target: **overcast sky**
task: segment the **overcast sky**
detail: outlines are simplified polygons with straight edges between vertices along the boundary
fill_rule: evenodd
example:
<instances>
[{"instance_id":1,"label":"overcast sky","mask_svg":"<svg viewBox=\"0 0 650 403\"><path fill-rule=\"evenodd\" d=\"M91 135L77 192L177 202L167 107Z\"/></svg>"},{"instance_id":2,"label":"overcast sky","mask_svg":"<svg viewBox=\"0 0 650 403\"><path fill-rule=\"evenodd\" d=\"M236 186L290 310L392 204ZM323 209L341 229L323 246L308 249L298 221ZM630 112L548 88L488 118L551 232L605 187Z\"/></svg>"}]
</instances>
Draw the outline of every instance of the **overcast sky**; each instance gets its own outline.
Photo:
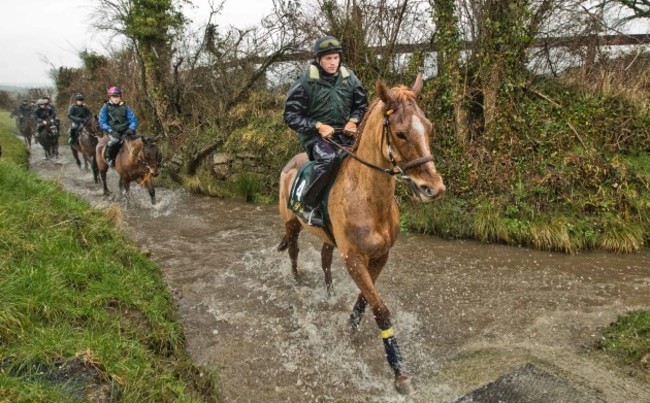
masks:
<instances>
[{"instance_id":1,"label":"overcast sky","mask_svg":"<svg viewBox=\"0 0 650 403\"><path fill-rule=\"evenodd\" d=\"M26 86L53 86L47 72L51 65L57 66L78 67L80 63L78 53L86 49L101 53L109 37L105 34L95 32L91 25L91 15L98 1L93 0L0 0L0 84ZM272 0L227 0L223 11L216 21L220 26L233 25L240 27L256 25L262 17L272 11ZM196 23L206 23L208 16L208 0L193 0L195 8L185 13Z\"/></svg>"},{"instance_id":2,"label":"overcast sky","mask_svg":"<svg viewBox=\"0 0 650 403\"><path fill-rule=\"evenodd\" d=\"M86 49L103 54L107 54L103 50L108 42L108 34L98 33L92 28L90 19L98 0L0 0L0 84L37 87L53 85L47 73L51 66L79 67L80 63L78 53ZM224 9L215 22L222 27L233 25L241 28L258 24L261 18L272 11L273 0L226 0ZM192 0L194 8L184 10L186 16L193 20L196 26L201 26L206 22L209 14L208 0ZM643 29L635 29L636 32L649 32L647 20L637 21L637 25L643 23ZM212 0L218 4L222 0Z\"/></svg>"}]
</instances>

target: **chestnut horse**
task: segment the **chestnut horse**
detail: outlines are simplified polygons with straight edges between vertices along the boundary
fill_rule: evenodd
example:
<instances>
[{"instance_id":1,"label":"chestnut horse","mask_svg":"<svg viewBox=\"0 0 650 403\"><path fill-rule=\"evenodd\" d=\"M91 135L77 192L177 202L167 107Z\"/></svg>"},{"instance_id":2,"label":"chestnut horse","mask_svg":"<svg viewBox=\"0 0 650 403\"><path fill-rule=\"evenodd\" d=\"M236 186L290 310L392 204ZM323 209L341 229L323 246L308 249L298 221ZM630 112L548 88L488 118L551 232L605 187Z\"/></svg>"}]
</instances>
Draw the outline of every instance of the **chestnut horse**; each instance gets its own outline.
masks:
<instances>
[{"instance_id":1,"label":"chestnut horse","mask_svg":"<svg viewBox=\"0 0 650 403\"><path fill-rule=\"evenodd\" d=\"M154 138L148 138L140 135L124 140L122 145L115 159L115 169L120 177L119 180L120 194L130 191L130 183L135 180L148 189L152 204L156 204L155 191L152 178L160 174L161 154ZM96 161L103 184L104 191L104 195L107 196L111 194L107 187L106 174L109 167L104 157L104 150L109 140L109 136L105 135L100 139L96 149Z\"/></svg>"},{"instance_id":2,"label":"chestnut horse","mask_svg":"<svg viewBox=\"0 0 650 403\"><path fill-rule=\"evenodd\" d=\"M430 202L445 192L445 184L434 166L428 139L433 126L415 102L423 87L422 75L418 75L412 89L402 86L390 89L380 80L376 84L378 99L374 100L360 126L357 141L350 153L351 158L344 159L329 194L328 209L330 220L328 233L321 228L309 226L288 208L288 199L291 186L299 167L307 161L306 154L299 154L291 159L283 169L280 179L279 210L285 226L285 234L277 250L288 250L294 276L299 280L297 269L298 246L297 241L300 231L305 228L324 242L321 252L322 263L328 294L331 288L331 266L333 247L338 248L350 275L361 291L350 316L350 324L357 329L367 304L370 304L384 344L387 360L394 372L395 387L401 394L410 394L416 391L404 369L401 355L391 322L390 313L375 287L375 283L388 259L389 252L399 234L400 216L394 194L397 177L408 182L413 196L423 202Z\"/></svg>"},{"instance_id":3,"label":"chestnut horse","mask_svg":"<svg viewBox=\"0 0 650 403\"><path fill-rule=\"evenodd\" d=\"M98 169L95 155L95 151L98 143L98 137L102 135L96 115L94 116L79 127L78 140L76 144L70 146L71 151L77 165L81 170L81 161L78 154L81 153L83 160L85 169L88 170L88 164L91 168L93 173L94 182L99 183Z\"/></svg>"}]
</instances>

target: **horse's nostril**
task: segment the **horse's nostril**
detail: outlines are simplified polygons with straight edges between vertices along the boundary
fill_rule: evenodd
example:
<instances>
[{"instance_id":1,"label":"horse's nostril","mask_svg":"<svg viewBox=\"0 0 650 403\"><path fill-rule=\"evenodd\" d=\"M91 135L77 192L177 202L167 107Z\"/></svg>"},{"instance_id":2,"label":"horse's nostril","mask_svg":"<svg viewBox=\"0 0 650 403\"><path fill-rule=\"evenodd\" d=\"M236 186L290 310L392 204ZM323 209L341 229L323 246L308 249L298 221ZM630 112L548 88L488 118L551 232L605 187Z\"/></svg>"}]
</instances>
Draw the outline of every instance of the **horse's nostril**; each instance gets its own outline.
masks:
<instances>
[{"instance_id":1,"label":"horse's nostril","mask_svg":"<svg viewBox=\"0 0 650 403\"><path fill-rule=\"evenodd\" d=\"M435 192L433 189L428 186L420 186L420 189L421 193L422 193L428 197L434 197L436 193Z\"/></svg>"}]
</instances>

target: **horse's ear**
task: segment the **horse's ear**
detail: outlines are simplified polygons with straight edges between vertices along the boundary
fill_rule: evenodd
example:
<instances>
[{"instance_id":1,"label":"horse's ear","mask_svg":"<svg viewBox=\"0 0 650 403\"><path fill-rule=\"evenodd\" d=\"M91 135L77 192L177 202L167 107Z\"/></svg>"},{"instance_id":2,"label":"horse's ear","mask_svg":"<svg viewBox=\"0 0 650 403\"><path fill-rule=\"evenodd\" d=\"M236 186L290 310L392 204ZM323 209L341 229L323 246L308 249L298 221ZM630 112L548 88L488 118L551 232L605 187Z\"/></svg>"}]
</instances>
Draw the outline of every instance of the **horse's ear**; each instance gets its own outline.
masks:
<instances>
[{"instance_id":1,"label":"horse's ear","mask_svg":"<svg viewBox=\"0 0 650 403\"><path fill-rule=\"evenodd\" d=\"M414 92L416 99L420 94L423 88L424 82L423 83L422 73L418 73L414 84L412 88L412 91Z\"/></svg>"},{"instance_id":2,"label":"horse's ear","mask_svg":"<svg viewBox=\"0 0 650 403\"><path fill-rule=\"evenodd\" d=\"M392 103L392 100L390 96L390 91L383 81L380 78L376 83L376 88L378 97L384 102L384 104L388 105Z\"/></svg>"}]
</instances>

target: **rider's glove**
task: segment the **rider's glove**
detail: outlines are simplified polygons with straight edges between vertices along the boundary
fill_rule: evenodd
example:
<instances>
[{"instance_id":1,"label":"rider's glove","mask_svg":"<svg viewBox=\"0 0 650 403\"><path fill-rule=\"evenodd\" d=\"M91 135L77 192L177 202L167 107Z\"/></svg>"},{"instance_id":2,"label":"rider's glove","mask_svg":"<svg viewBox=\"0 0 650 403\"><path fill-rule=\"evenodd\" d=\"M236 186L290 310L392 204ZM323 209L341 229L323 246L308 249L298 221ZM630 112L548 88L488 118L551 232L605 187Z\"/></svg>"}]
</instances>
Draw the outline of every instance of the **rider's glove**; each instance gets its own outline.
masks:
<instances>
[{"instance_id":1,"label":"rider's glove","mask_svg":"<svg viewBox=\"0 0 650 403\"><path fill-rule=\"evenodd\" d=\"M129 129L126 130L125 134L130 137L134 135L135 133L135 131L129 128Z\"/></svg>"}]
</instances>

